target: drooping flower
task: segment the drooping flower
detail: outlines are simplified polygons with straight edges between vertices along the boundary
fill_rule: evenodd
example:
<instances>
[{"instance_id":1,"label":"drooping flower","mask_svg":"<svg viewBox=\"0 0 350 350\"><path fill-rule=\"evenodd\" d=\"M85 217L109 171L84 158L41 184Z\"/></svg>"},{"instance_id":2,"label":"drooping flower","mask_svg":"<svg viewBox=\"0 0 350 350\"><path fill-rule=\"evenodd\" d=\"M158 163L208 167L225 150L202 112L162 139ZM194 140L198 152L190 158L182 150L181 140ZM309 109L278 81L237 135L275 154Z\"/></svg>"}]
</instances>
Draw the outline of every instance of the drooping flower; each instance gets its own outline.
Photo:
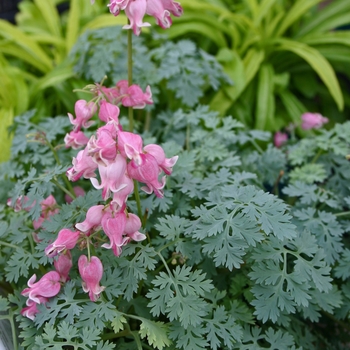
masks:
<instances>
[{"instance_id":1,"label":"drooping flower","mask_svg":"<svg viewBox=\"0 0 350 350\"><path fill-rule=\"evenodd\" d=\"M100 165L106 166L116 158L117 152L116 140L115 139L117 133L113 124L107 124L97 130L96 136L92 135L87 145L88 153L96 163Z\"/></svg>"},{"instance_id":2,"label":"drooping flower","mask_svg":"<svg viewBox=\"0 0 350 350\"><path fill-rule=\"evenodd\" d=\"M143 92L140 86L134 84L128 87L128 81L122 80L116 84L116 88L119 93L121 102L124 107L132 107L135 109L142 109L148 104L153 104L152 95L151 89L149 85L146 88L145 92Z\"/></svg>"},{"instance_id":3,"label":"drooping flower","mask_svg":"<svg viewBox=\"0 0 350 350\"><path fill-rule=\"evenodd\" d=\"M68 250L61 254L59 255L58 259L54 261L54 265L57 272L59 273L61 282L64 283L69 279L69 272L73 265L72 261L72 257L70 251Z\"/></svg>"},{"instance_id":4,"label":"drooping flower","mask_svg":"<svg viewBox=\"0 0 350 350\"><path fill-rule=\"evenodd\" d=\"M28 283L29 288L24 289L21 293L23 296L27 297L36 303L40 304L43 300L39 297L49 298L55 296L59 293L61 287L60 280L60 276L58 272L54 271L50 271L43 276L39 281L35 283L36 277L35 273L29 280Z\"/></svg>"},{"instance_id":5,"label":"drooping flower","mask_svg":"<svg viewBox=\"0 0 350 350\"><path fill-rule=\"evenodd\" d=\"M313 129L317 129L321 127L322 127L323 124L328 123L329 119L325 117L318 113L308 113L310 112L302 114L301 118L302 120L302 126L301 124L302 129L306 130Z\"/></svg>"},{"instance_id":6,"label":"drooping flower","mask_svg":"<svg viewBox=\"0 0 350 350\"><path fill-rule=\"evenodd\" d=\"M102 263L98 257L92 256L89 261L85 255L81 255L78 261L78 266L79 272L83 281L82 285L84 292L89 293L89 297L91 301L96 301L99 297L101 293L105 288L104 286L100 286L100 281L103 275L103 267Z\"/></svg>"},{"instance_id":7,"label":"drooping flower","mask_svg":"<svg viewBox=\"0 0 350 350\"><path fill-rule=\"evenodd\" d=\"M41 302L37 303L30 299L27 299L26 303L27 307L23 308L20 313L24 316L32 320L34 320L36 314L40 312L39 311L37 308L37 304L46 304L48 301L48 299L44 297L38 297L40 301Z\"/></svg>"},{"instance_id":8,"label":"drooping flower","mask_svg":"<svg viewBox=\"0 0 350 350\"><path fill-rule=\"evenodd\" d=\"M135 241L141 241L145 239L146 239L146 235L142 233L139 232L139 231L141 227L141 222L140 218L136 215L132 213L128 213L126 217L126 222L124 232L129 238Z\"/></svg>"},{"instance_id":9,"label":"drooping flower","mask_svg":"<svg viewBox=\"0 0 350 350\"><path fill-rule=\"evenodd\" d=\"M133 159L129 162L127 167L129 176L134 179L147 185L140 188L146 193L151 194L153 191L157 197L162 198L164 194L163 193L163 189L165 185L165 175L160 182L158 178L160 170L159 166L155 157L150 154L146 154L140 153L137 159Z\"/></svg>"},{"instance_id":10,"label":"drooping flower","mask_svg":"<svg viewBox=\"0 0 350 350\"><path fill-rule=\"evenodd\" d=\"M110 162L107 166L99 165L98 167L100 175L101 180L101 184L99 184L97 179L92 178L90 179L93 186L97 189L102 189L102 196L104 200L108 199L112 193L116 193L122 190L127 187L132 191L133 187L131 189L130 183L130 179L126 174L126 170L127 166L126 159L122 155L118 154L115 159L114 162Z\"/></svg>"},{"instance_id":11,"label":"drooping flower","mask_svg":"<svg viewBox=\"0 0 350 350\"><path fill-rule=\"evenodd\" d=\"M75 181L79 180L82 176L87 179L91 178L96 176L95 171L96 170L98 165L93 161L92 157L89 156L87 147L83 150L79 151L76 158L74 156L72 162L73 166L72 167L68 169L66 173L69 180L74 182Z\"/></svg>"},{"instance_id":12,"label":"drooping flower","mask_svg":"<svg viewBox=\"0 0 350 350\"><path fill-rule=\"evenodd\" d=\"M274 134L274 143L275 147L279 148L280 147L285 143L287 142L288 138L288 134L279 131Z\"/></svg>"},{"instance_id":13,"label":"drooping flower","mask_svg":"<svg viewBox=\"0 0 350 350\"><path fill-rule=\"evenodd\" d=\"M74 132L80 131L81 127L87 128L93 124L93 121L90 121L90 120L96 112L97 108L96 104L92 102L88 102L84 100L78 100L75 104L75 112L76 118L74 119L73 115L69 113L68 112L69 119L71 123L74 127Z\"/></svg>"},{"instance_id":14,"label":"drooping flower","mask_svg":"<svg viewBox=\"0 0 350 350\"><path fill-rule=\"evenodd\" d=\"M129 18L130 24L123 27L125 29L133 29L135 35L139 35L142 27L149 26L149 22L143 22L143 18L145 14L152 16L156 19L156 23L163 28L169 28L172 23L171 14L177 17L181 16L183 13L183 9L178 2L171 0L110 0L109 7L111 13L116 16L120 13L121 10L125 10L126 15Z\"/></svg>"},{"instance_id":15,"label":"drooping flower","mask_svg":"<svg viewBox=\"0 0 350 350\"><path fill-rule=\"evenodd\" d=\"M106 123L110 122L110 121L114 122L118 127L119 125L119 119L118 119L120 111L118 106L115 105L106 101L107 100L102 100L100 104L100 108L99 113L98 115L100 120ZM116 90L112 88L112 89L109 90L117 91Z\"/></svg>"},{"instance_id":16,"label":"drooping flower","mask_svg":"<svg viewBox=\"0 0 350 350\"><path fill-rule=\"evenodd\" d=\"M57 255L61 252L67 249L73 249L75 246L79 238L80 232L78 231L72 231L69 229L63 229L59 231L57 239L52 243L47 246L45 250L45 254L49 257L53 257Z\"/></svg>"},{"instance_id":17,"label":"drooping flower","mask_svg":"<svg viewBox=\"0 0 350 350\"><path fill-rule=\"evenodd\" d=\"M130 0L125 8L125 13L128 18L130 23L126 25L123 26L123 29L132 29L135 35L139 36L141 32L141 28L151 26L151 24L147 22L143 22L143 19L146 13L147 1L148 0Z\"/></svg>"},{"instance_id":18,"label":"drooping flower","mask_svg":"<svg viewBox=\"0 0 350 350\"><path fill-rule=\"evenodd\" d=\"M173 167L176 163L178 159L178 155L171 158L166 158L165 153L162 147L158 145L154 144L150 144L148 145L147 145L143 148L144 152L151 154L157 161L159 167L163 170L165 174L169 175L172 173L172 169Z\"/></svg>"},{"instance_id":19,"label":"drooping flower","mask_svg":"<svg viewBox=\"0 0 350 350\"><path fill-rule=\"evenodd\" d=\"M41 207L41 212L40 217L36 220L33 221L33 226L35 230L39 229L45 220L47 220L52 216L58 213L59 211L57 207L57 203L53 195L50 195L40 203Z\"/></svg>"},{"instance_id":20,"label":"drooping flower","mask_svg":"<svg viewBox=\"0 0 350 350\"><path fill-rule=\"evenodd\" d=\"M105 233L110 240L109 245L107 242L101 246L107 249L112 249L115 256L120 256L123 246L128 243L128 238L123 235L125 230L126 222L126 215L123 209L119 213L106 212L102 220L102 227Z\"/></svg>"},{"instance_id":21,"label":"drooping flower","mask_svg":"<svg viewBox=\"0 0 350 350\"><path fill-rule=\"evenodd\" d=\"M87 212L86 217L84 221L75 225L76 228L87 235L90 235L92 231L98 230L101 226L101 222L104 212L103 213L104 205L97 205L89 208Z\"/></svg>"},{"instance_id":22,"label":"drooping flower","mask_svg":"<svg viewBox=\"0 0 350 350\"><path fill-rule=\"evenodd\" d=\"M84 146L88 143L89 139L82 131L76 131L78 132L72 131L66 135L64 139L64 140L66 147L67 148L72 147L70 148L77 149L78 149Z\"/></svg>"}]
</instances>

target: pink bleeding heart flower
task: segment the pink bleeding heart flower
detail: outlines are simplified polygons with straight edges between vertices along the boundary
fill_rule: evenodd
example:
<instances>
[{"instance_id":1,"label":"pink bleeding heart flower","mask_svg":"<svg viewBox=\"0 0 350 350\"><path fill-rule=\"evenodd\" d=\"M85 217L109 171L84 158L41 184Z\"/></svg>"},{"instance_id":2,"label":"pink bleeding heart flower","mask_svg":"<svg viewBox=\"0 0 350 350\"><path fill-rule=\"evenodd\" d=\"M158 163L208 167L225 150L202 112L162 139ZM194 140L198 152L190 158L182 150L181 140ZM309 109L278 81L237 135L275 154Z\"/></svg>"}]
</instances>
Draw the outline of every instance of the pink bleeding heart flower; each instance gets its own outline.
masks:
<instances>
[{"instance_id":1,"label":"pink bleeding heart flower","mask_svg":"<svg viewBox=\"0 0 350 350\"><path fill-rule=\"evenodd\" d=\"M59 211L57 207L57 203L55 199L52 195L50 195L40 203L41 207L41 213L40 217L36 220L33 221L33 226L35 230L39 229L42 225L44 221L49 219L51 215L52 216L58 213Z\"/></svg>"},{"instance_id":2,"label":"pink bleeding heart flower","mask_svg":"<svg viewBox=\"0 0 350 350\"><path fill-rule=\"evenodd\" d=\"M118 131L118 150L123 157L131 159L137 157L142 151L142 144L143 144L141 136L138 135L130 132L120 131Z\"/></svg>"},{"instance_id":3,"label":"pink bleeding heart flower","mask_svg":"<svg viewBox=\"0 0 350 350\"><path fill-rule=\"evenodd\" d=\"M156 160L159 166L164 172L165 174L169 175L172 173L172 169L173 167L176 163L178 159L178 155L171 158L167 158L165 157L165 153L161 146L154 144L149 144L144 147L144 152L151 154Z\"/></svg>"},{"instance_id":4,"label":"pink bleeding heart flower","mask_svg":"<svg viewBox=\"0 0 350 350\"><path fill-rule=\"evenodd\" d=\"M89 208L87 212L86 217L84 221L80 223L77 223L75 226L78 230L84 233L88 236L93 232L99 230L101 226L101 223L104 212L104 205L97 205Z\"/></svg>"},{"instance_id":5,"label":"pink bleeding heart flower","mask_svg":"<svg viewBox=\"0 0 350 350\"><path fill-rule=\"evenodd\" d=\"M323 124L328 123L328 118L322 116L321 114L317 113L308 113L310 112L302 114L301 119L302 117L302 126L301 124L302 129L306 130L313 129L317 129L321 127L322 127Z\"/></svg>"},{"instance_id":6,"label":"pink bleeding heart flower","mask_svg":"<svg viewBox=\"0 0 350 350\"><path fill-rule=\"evenodd\" d=\"M98 167L100 175L101 180L101 184L99 184L97 179L90 179L93 186L97 189L102 189L102 196L104 200L109 199L111 192L115 193L121 191L126 187L130 187L130 181L126 174L126 169L127 165L126 160L122 155L118 154L116 157L114 162L110 162L107 166L99 165Z\"/></svg>"},{"instance_id":7,"label":"pink bleeding heart flower","mask_svg":"<svg viewBox=\"0 0 350 350\"><path fill-rule=\"evenodd\" d=\"M111 124L103 126L97 130L97 138L93 134L89 141L87 146L88 150L88 153L96 163L100 165L106 166L112 161L116 158L117 152L116 140L115 140L117 132L116 133L115 127Z\"/></svg>"},{"instance_id":8,"label":"pink bleeding heart flower","mask_svg":"<svg viewBox=\"0 0 350 350\"><path fill-rule=\"evenodd\" d=\"M27 304L27 307L23 308L20 313L24 316L32 320L34 320L37 313L39 313L39 311L37 308L37 303L30 299L27 299L26 306ZM40 301L39 305L40 304L46 304L48 301L48 299L43 297L38 297Z\"/></svg>"},{"instance_id":9,"label":"pink bleeding heart flower","mask_svg":"<svg viewBox=\"0 0 350 350\"><path fill-rule=\"evenodd\" d=\"M7 201L7 205L11 207L12 207L15 212L18 212L22 210L29 212L31 208L35 205L35 203L34 201L31 205L27 206L30 199L26 196L19 196L13 204L13 202L12 198L9 198Z\"/></svg>"},{"instance_id":10,"label":"pink bleeding heart flower","mask_svg":"<svg viewBox=\"0 0 350 350\"><path fill-rule=\"evenodd\" d=\"M156 19L156 23L161 27L164 29L168 28L172 25L172 20L170 16L170 12L164 7L164 1L160 0L154 0L150 1L147 1L147 5L146 12L148 15L152 16Z\"/></svg>"},{"instance_id":11,"label":"pink bleeding heart flower","mask_svg":"<svg viewBox=\"0 0 350 350\"><path fill-rule=\"evenodd\" d=\"M82 198L85 194L85 192L83 188L79 186L74 186L73 188L74 194L75 192L76 197L82 196ZM73 198L67 194L65 196L65 200L68 204L72 202L73 200Z\"/></svg>"},{"instance_id":12,"label":"pink bleeding heart flower","mask_svg":"<svg viewBox=\"0 0 350 350\"><path fill-rule=\"evenodd\" d=\"M43 276L39 281L35 283L36 277L35 273L29 280L28 283L29 288L24 289L21 293L23 296L27 297L36 303L40 304L43 300L39 297L49 298L55 296L59 293L61 287L60 280L60 276L58 272L54 271L50 271Z\"/></svg>"},{"instance_id":13,"label":"pink bleeding heart flower","mask_svg":"<svg viewBox=\"0 0 350 350\"><path fill-rule=\"evenodd\" d=\"M89 139L82 131L76 131L78 132L72 131L70 133L65 136L64 140L66 147L67 148L72 147L70 148L77 149L78 149L84 146L88 143Z\"/></svg>"},{"instance_id":14,"label":"pink bleeding heart flower","mask_svg":"<svg viewBox=\"0 0 350 350\"><path fill-rule=\"evenodd\" d=\"M147 104L153 104L151 88L148 86L146 87L145 94L142 90L138 85L130 85L132 86L128 87L126 93L122 95L121 102L123 106L128 107L132 107L135 109L143 109L146 105Z\"/></svg>"},{"instance_id":15,"label":"pink bleeding heart flower","mask_svg":"<svg viewBox=\"0 0 350 350\"><path fill-rule=\"evenodd\" d=\"M161 0L162 3L165 10L167 10L173 15L177 17L180 17L183 13L183 9L179 3L172 0Z\"/></svg>"},{"instance_id":16,"label":"pink bleeding heart flower","mask_svg":"<svg viewBox=\"0 0 350 350\"><path fill-rule=\"evenodd\" d=\"M127 6L125 8L125 13L128 18L130 22L130 24L125 25L124 24L123 29L132 29L135 35L139 36L141 32L141 28L151 26L149 22L143 22L143 19L146 13L147 1L148 0L133 0L128 2Z\"/></svg>"},{"instance_id":17,"label":"pink bleeding heart flower","mask_svg":"<svg viewBox=\"0 0 350 350\"><path fill-rule=\"evenodd\" d=\"M108 6L110 10L111 13L115 16L117 16L120 12L120 10L125 10L125 9L128 4L130 0L110 0L110 4Z\"/></svg>"},{"instance_id":18,"label":"pink bleeding heart flower","mask_svg":"<svg viewBox=\"0 0 350 350\"><path fill-rule=\"evenodd\" d=\"M82 285L84 292L89 293L90 300L95 302L99 297L101 293L106 287L99 285L101 279L103 275L103 267L102 263L98 257L92 256L89 261L85 255L81 255L78 261L78 266L79 272L83 281Z\"/></svg>"},{"instance_id":19,"label":"pink bleeding heart flower","mask_svg":"<svg viewBox=\"0 0 350 350\"><path fill-rule=\"evenodd\" d=\"M159 171L160 169L157 161L155 157L150 154L142 154L142 153L138 155L138 157L133 159L128 163L127 168L129 176L134 179L138 181L146 184L146 186L140 188L146 193L151 194L153 191L157 197L161 198L164 196L163 191L165 184L165 175L160 182L158 179Z\"/></svg>"},{"instance_id":20,"label":"pink bleeding heart flower","mask_svg":"<svg viewBox=\"0 0 350 350\"><path fill-rule=\"evenodd\" d=\"M89 156L87 147L83 150L79 151L76 157L77 158L73 157L72 163L73 165L72 167L68 169L66 173L69 180L74 182L75 181L79 180L82 176L87 179L91 178L96 176L95 171L96 170L98 165L94 162L91 156Z\"/></svg>"},{"instance_id":21,"label":"pink bleeding heart flower","mask_svg":"<svg viewBox=\"0 0 350 350\"><path fill-rule=\"evenodd\" d=\"M117 125L119 125L119 119L118 119L120 111L119 107L115 105L104 100L102 100L100 104L100 108L99 113L98 115L100 120L106 123L112 121ZM108 89L111 90L115 91L115 89Z\"/></svg>"},{"instance_id":22,"label":"pink bleeding heart flower","mask_svg":"<svg viewBox=\"0 0 350 350\"><path fill-rule=\"evenodd\" d=\"M112 249L115 256L119 256L122 252L122 247L128 242L128 238L123 236L126 224L126 215L124 211L121 211L115 214L111 212L106 212L102 220L102 227L105 233L110 240L110 244L106 243L101 246L107 249Z\"/></svg>"},{"instance_id":23,"label":"pink bleeding heart flower","mask_svg":"<svg viewBox=\"0 0 350 350\"><path fill-rule=\"evenodd\" d=\"M68 250L62 254L59 255L58 259L54 261L54 265L57 272L59 273L61 282L64 283L69 279L69 272L73 265L72 261L72 257L70 251Z\"/></svg>"},{"instance_id":24,"label":"pink bleeding heart flower","mask_svg":"<svg viewBox=\"0 0 350 350\"><path fill-rule=\"evenodd\" d=\"M126 202L129 195L133 192L134 188L134 184L132 179L126 174L125 175L122 181L125 186L125 187L116 192L113 192L113 199L111 203L112 205L116 205L116 210L120 210L124 205Z\"/></svg>"},{"instance_id":25,"label":"pink bleeding heart flower","mask_svg":"<svg viewBox=\"0 0 350 350\"><path fill-rule=\"evenodd\" d=\"M80 232L78 231L72 231L68 229L63 229L59 231L57 239L54 242L47 246L45 250L45 254L49 257L53 257L57 255L61 252L67 249L73 249L75 246L79 238Z\"/></svg>"},{"instance_id":26,"label":"pink bleeding heart flower","mask_svg":"<svg viewBox=\"0 0 350 350\"><path fill-rule=\"evenodd\" d=\"M141 222L140 218L136 215L132 213L128 213L126 217L126 222L124 232L129 238L135 241L141 241L145 239L146 239L146 235L142 233L138 232L141 227Z\"/></svg>"},{"instance_id":27,"label":"pink bleeding heart flower","mask_svg":"<svg viewBox=\"0 0 350 350\"><path fill-rule=\"evenodd\" d=\"M288 134L279 131L274 134L274 143L275 147L279 148L280 147L285 143L288 141Z\"/></svg>"},{"instance_id":28,"label":"pink bleeding heart flower","mask_svg":"<svg viewBox=\"0 0 350 350\"><path fill-rule=\"evenodd\" d=\"M75 104L75 112L76 118L75 120L72 114L68 113L69 119L72 125L74 125L74 130L75 132L79 131L82 127L87 128L93 124L93 121L89 121L97 111L97 107L95 103L91 102L88 102L84 100L78 100Z\"/></svg>"}]
</instances>

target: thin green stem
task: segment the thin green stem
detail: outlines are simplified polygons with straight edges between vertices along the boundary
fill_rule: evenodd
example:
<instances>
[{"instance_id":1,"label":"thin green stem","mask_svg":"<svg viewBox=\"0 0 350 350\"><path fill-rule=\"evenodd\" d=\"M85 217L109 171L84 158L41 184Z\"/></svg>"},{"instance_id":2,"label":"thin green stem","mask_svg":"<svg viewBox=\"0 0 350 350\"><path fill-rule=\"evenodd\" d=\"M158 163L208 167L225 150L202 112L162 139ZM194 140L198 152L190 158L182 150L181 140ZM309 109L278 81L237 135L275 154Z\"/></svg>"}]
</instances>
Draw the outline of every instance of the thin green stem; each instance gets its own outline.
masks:
<instances>
[{"instance_id":1,"label":"thin green stem","mask_svg":"<svg viewBox=\"0 0 350 350\"><path fill-rule=\"evenodd\" d=\"M252 144L260 154L263 154L264 152L254 139L250 140L250 141Z\"/></svg>"},{"instance_id":2,"label":"thin green stem","mask_svg":"<svg viewBox=\"0 0 350 350\"><path fill-rule=\"evenodd\" d=\"M334 214L336 217L346 216L350 215L350 211L345 211L347 212L342 212Z\"/></svg>"},{"instance_id":3,"label":"thin green stem","mask_svg":"<svg viewBox=\"0 0 350 350\"><path fill-rule=\"evenodd\" d=\"M132 86L132 70L133 66L132 49L132 31L128 29L127 33L128 43L128 47L127 51L128 55L128 68L127 66L128 72L128 86ZM129 124L129 132L133 132L134 127L134 123L133 108L129 106L128 110Z\"/></svg>"},{"instance_id":4,"label":"thin green stem","mask_svg":"<svg viewBox=\"0 0 350 350\"><path fill-rule=\"evenodd\" d=\"M90 246L90 240L91 239L87 238L87 244L88 256L88 260L89 262L91 257Z\"/></svg>"},{"instance_id":5,"label":"thin green stem","mask_svg":"<svg viewBox=\"0 0 350 350\"><path fill-rule=\"evenodd\" d=\"M321 149L319 149L318 153L317 153L311 162L311 164L317 163L316 162L320 156L321 156L324 151Z\"/></svg>"},{"instance_id":6,"label":"thin green stem","mask_svg":"<svg viewBox=\"0 0 350 350\"><path fill-rule=\"evenodd\" d=\"M165 268L167 271L169 275L169 276L173 277L173 276L167 264L167 263L162 255L162 254L157 252L158 257L159 256L163 263Z\"/></svg>"},{"instance_id":7,"label":"thin green stem","mask_svg":"<svg viewBox=\"0 0 350 350\"><path fill-rule=\"evenodd\" d=\"M31 248L32 253L34 256L35 251L34 242L33 235L31 233L27 234L27 235Z\"/></svg>"},{"instance_id":8,"label":"thin green stem","mask_svg":"<svg viewBox=\"0 0 350 350\"><path fill-rule=\"evenodd\" d=\"M62 174L62 178L71 194L70 195L73 199L76 198L72 185L69 181L65 174ZM61 165L61 162L54 147L53 146L45 136L45 139L46 143L51 150L54 156L57 165Z\"/></svg>"},{"instance_id":9,"label":"thin green stem","mask_svg":"<svg viewBox=\"0 0 350 350\"><path fill-rule=\"evenodd\" d=\"M190 126L191 125L187 124L186 131L186 142L185 140L186 146L186 150L189 151L190 149Z\"/></svg>"},{"instance_id":10,"label":"thin green stem","mask_svg":"<svg viewBox=\"0 0 350 350\"><path fill-rule=\"evenodd\" d=\"M0 246L6 246L17 250L17 249L21 248L22 249L25 251L24 249L15 245L2 241L0 241Z\"/></svg>"},{"instance_id":11,"label":"thin green stem","mask_svg":"<svg viewBox=\"0 0 350 350\"><path fill-rule=\"evenodd\" d=\"M18 350L17 338L16 333L16 327L13 318L13 314L11 310L9 316L10 316L9 320L11 328L12 334L12 338L14 349L14 350Z\"/></svg>"},{"instance_id":12,"label":"thin green stem","mask_svg":"<svg viewBox=\"0 0 350 350\"><path fill-rule=\"evenodd\" d=\"M145 227L145 224L144 219L142 213L141 203L140 198L138 187L138 183L135 179L134 182L134 195L136 202L137 206L138 214L139 217L142 222L142 227Z\"/></svg>"},{"instance_id":13,"label":"thin green stem","mask_svg":"<svg viewBox=\"0 0 350 350\"><path fill-rule=\"evenodd\" d=\"M109 340L122 337L128 336L132 335L129 330L123 330L123 331L116 333L108 333L101 336L101 339L104 340Z\"/></svg>"},{"instance_id":14,"label":"thin green stem","mask_svg":"<svg viewBox=\"0 0 350 350\"><path fill-rule=\"evenodd\" d=\"M65 193L70 197L72 198L76 198L76 195L75 194L73 189L73 192L72 192L68 190L59 183L56 179L52 179L51 182L53 183Z\"/></svg>"}]
</instances>

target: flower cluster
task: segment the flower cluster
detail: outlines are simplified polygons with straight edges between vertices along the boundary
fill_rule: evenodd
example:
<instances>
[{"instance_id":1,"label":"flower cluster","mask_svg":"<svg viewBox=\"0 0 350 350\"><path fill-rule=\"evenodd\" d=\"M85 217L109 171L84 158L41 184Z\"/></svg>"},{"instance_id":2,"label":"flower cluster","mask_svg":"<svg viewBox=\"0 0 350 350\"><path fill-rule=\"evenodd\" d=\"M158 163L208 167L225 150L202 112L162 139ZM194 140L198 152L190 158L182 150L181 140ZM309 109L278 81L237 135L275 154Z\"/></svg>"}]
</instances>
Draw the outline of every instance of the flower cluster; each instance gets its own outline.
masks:
<instances>
[{"instance_id":1,"label":"flower cluster","mask_svg":"<svg viewBox=\"0 0 350 350\"><path fill-rule=\"evenodd\" d=\"M143 22L143 19L146 14L155 18L157 25L165 29L170 27L172 23L171 14L177 17L181 17L183 10L179 3L172 0L110 0L109 7L111 13L116 17L119 13L123 9L130 22L122 28L127 29L132 29L135 35L140 35L141 27L145 27L152 25L147 22ZM96 0L91 0L92 4Z\"/></svg>"},{"instance_id":2,"label":"flower cluster","mask_svg":"<svg viewBox=\"0 0 350 350\"><path fill-rule=\"evenodd\" d=\"M66 174L69 180L74 182L82 178L89 179L93 187L101 190L104 203L90 207L83 222L76 223L73 229L65 228L59 231L57 238L45 248L45 254L50 258L57 258L54 262L55 270L47 273L37 282L34 274L28 283L28 287L21 292L27 298L27 306L22 310L22 314L32 319L38 311L37 304L46 304L49 298L58 294L62 284L69 280L69 272L73 264L71 250L77 246L81 249L90 245L97 235L102 248L111 249L115 256L120 256L123 246L132 241L142 241L147 237L139 231L142 227L140 217L128 211L126 202L129 196L134 190L134 182L141 182L145 185L141 189L149 194L153 193L158 197L163 197L166 175L170 175L178 157L166 158L165 153L161 146L154 144L143 146L142 138L137 134L123 130L119 122L119 104L134 108L142 108L152 103L152 95L149 85L144 93L138 85L128 86L127 81L119 81L114 88L106 88L96 83L93 90L95 96L92 102L78 100L75 105L75 117L68 112L69 119L73 127L71 132L64 139L66 146L75 149L84 148L78 152ZM99 285L103 274L103 264L97 256L91 256L88 248L89 255L80 255L78 262L78 268L82 281L82 287L92 301L96 301L105 287ZM50 196L41 203L41 217L32 223L35 229L40 228L43 221L48 219L58 211L54 197ZM83 131L96 123L92 119L97 113L100 126L89 139ZM84 190L78 186L74 188L75 195L84 195ZM66 199L69 203L73 199L67 195ZM99 236L102 229L105 236Z\"/></svg>"}]
</instances>

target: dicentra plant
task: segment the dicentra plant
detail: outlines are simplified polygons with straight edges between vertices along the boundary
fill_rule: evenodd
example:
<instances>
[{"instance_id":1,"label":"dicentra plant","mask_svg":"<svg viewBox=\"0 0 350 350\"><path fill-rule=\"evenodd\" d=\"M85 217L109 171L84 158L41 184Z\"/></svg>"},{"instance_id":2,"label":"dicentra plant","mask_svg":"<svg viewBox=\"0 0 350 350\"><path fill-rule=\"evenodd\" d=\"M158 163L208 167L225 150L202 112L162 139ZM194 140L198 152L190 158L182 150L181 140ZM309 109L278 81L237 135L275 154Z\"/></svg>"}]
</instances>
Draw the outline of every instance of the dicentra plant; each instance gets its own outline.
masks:
<instances>
[{"instance_id":1,"label":"dicentra plant","mask_svg":"<svg viewBox=\"0 0 350 350\"><path fill-rule=\"evenodd\" d=\"M105 87L101 81L84 88L87 98L76 102L74 115L45 118L38 124L31 122L35 112L30 111L15 119L11 161L1 164L0 258L1 274L0 319L10 321L15 349L157 349L161 350L190 349L345 349L348 344L350 300L349 242L350 168L348 164L350 124L337 125L331 130L322 130L323 116L303 116L303 129L314 128L304 140L297 140L290 129L289 141L273 146L271 133L246 129L243 124L229 116L223 118L203 104L192 110L167 110L150 116L148 127L144 129L142 108L152 103L151 87L142 89L131 80L131 31L128 31L129 53L129 76L112 87ZM146 4L145 11L151 14L147 4L173 5L180 12L181 6L173 1L127 0L110 2L111 12L124 5L135 35L144 22L133 21L141 6L133 12L126 6ZM128 118L122 116L120 106L128 107ZM134 108L141 108L139 120L134 120Z\"/></svg>"}]
</instances>

